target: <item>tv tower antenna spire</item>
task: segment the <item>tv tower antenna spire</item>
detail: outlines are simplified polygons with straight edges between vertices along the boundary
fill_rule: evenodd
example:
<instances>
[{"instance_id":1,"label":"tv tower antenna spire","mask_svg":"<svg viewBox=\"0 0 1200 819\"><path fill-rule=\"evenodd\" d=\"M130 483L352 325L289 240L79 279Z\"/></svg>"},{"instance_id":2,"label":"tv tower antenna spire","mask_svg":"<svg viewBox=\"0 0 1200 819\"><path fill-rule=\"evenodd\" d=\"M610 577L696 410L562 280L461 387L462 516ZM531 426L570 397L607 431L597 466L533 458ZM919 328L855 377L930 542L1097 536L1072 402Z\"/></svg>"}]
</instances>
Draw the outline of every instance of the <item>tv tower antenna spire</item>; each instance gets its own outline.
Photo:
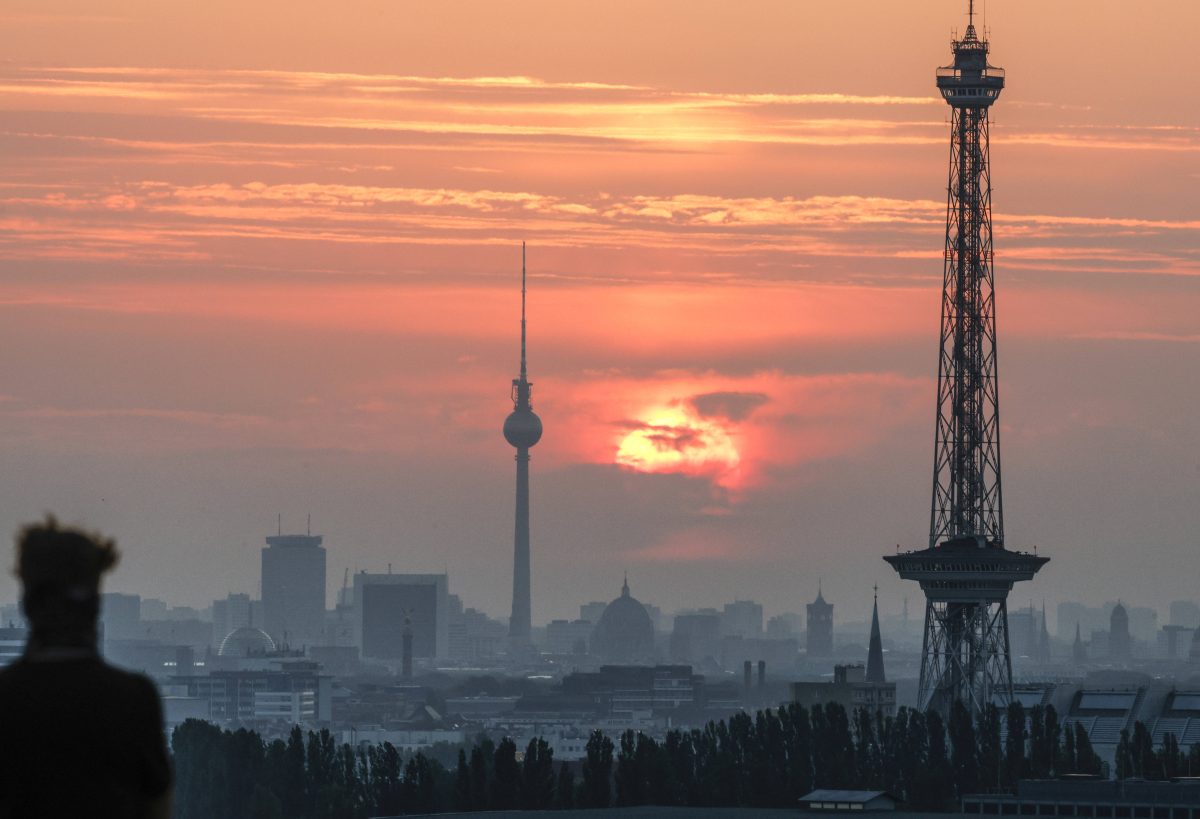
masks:
<instances>
[{"instance_id":1,"label":"tv tower antenna spire","mask_svg":"<svg viewBox=\"0 0 1200 819\"><path fill-rule=\"evenodd\" d=\"M522 247L521 308L521 348L519 377L512 381L513 410L504 422L503 434L510 445L516 448L517 479L514 539L514 564L512 610L509 627L510 642L515 650L521 651L530 645L531 625L531 590L529 500L529 450L540 441L543 430L542 421L531 409L532 384L527 379L526 346L526 253L524 241Z\"/></svg>"},{"instance_id":2,"label":"tv tower antenna spire","mask_svg":"<svg viewBox=\"0 0 1200 819\"><path fill-rule=\"evenodd\" d=\"M524 240L522 243L522 277L521 300L521 345L520 368L520 381L527 381L526 348L526 246Z\"/></svg>"},{"instance_id":3,"label":"tv tower antenna spire","mask_svg":"<svg viewBox=\"0 0 1200 819\"><path fill-rule=\"evenodd\" d=\"M1004 71L988 63L989 42L978 37L973 26L974 0L969 0L970 24L963 38L953 43L954 63L936 70L937 86L952 110L950 166L945 242L932 499L928 548L884 557L904 579L918 580L926 596L924 647L918 697L920 706L947 714L957 699L976 715L993 702L1008 704L1013 696L1006 599L1015 582L1031 579L1049 558L1005 549L999 440L1000 436L993 264L989 136L989 111L1005 85Z\"/></svg>"}]
</instances>

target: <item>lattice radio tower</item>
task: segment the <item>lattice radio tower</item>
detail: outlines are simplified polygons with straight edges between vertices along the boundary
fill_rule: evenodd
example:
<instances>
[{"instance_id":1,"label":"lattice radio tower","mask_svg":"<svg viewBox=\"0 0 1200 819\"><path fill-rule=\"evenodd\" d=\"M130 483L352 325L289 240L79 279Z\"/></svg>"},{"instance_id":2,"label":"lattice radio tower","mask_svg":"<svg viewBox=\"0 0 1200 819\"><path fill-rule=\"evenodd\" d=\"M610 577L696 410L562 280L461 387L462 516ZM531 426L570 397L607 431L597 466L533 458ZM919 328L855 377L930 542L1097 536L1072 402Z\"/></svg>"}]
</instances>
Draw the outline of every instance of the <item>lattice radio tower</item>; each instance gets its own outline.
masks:
<instances>
[{"instance_id":1,"label":"lattice radio tower","mask_svg":"<svg viewBox=\"0 0 1200 819\"><path fill-rule=\"evenodd\" d=\"M1005 549L1000 458L989 146L989 110L1005 85L1004 71L988 64L989 41L979 38L974 25L974 1L970 1L968 26L962 39L953 41L954 64L937 70L937 86L951 109L951 142L945 244L932 501L928 548L884 557L904 579L918 580L927 598L919 695L920 707L946 713L957 698L976 714L989 703L1007 704L1013 696L1006 599L1015 581L1030 580L1049 558Z\"/></svg>"}]
</instances>

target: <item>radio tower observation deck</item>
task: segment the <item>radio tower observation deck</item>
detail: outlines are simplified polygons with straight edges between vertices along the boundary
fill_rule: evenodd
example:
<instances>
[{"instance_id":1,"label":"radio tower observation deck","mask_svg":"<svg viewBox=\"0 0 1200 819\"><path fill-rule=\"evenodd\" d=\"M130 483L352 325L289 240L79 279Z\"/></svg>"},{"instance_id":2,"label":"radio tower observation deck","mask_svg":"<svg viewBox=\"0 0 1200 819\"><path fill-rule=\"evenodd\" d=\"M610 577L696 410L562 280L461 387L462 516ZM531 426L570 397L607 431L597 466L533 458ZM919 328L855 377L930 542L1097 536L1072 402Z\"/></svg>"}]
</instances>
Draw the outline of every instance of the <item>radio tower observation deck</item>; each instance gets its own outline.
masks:
<instances>
[{"instance_id":1,"label":"radio tower observation deck","mask_svg":"<svg viewBox=\"0 0 1200 819\"><path fill-rule=\"evenodd\" d=\"M962 39L953 42L954 64L937 69L937 86L951 109L951 137L931 516L928 548L883 558L905 579L918 581L927 598L918 705L945 713L959 699L975 714L992 702L1002 706L1012 699L1012 673L1007 620L1007 597L1015 582L1030 580L1049 558L1005 548L1002 496L993 263L989 142L989 110L1006 84L1003 70L988 64L989 42L979 37L974 26L974 1L970 1L968 26Z\"/></svg>"},{"instance_id":2,"label":"radio tower observation deck","mask_svg":"<svg viewBox=\"0 0 1200 819\"><path fill-rule=\"evenodd\" d=\"M531 409L532 384L527 380L526 351L526 320L525 309L526 289L525 246L522 242L521 337L519 377L512 381L512 397L514 408L504 422L503 433L508 443L516 449L516 496L514 550L513 596L508 640L515 650L527 649L531 642L531 605L529 495L529 449L537 444L543 433L542 421Z\"/></svg>"}]
</instances>

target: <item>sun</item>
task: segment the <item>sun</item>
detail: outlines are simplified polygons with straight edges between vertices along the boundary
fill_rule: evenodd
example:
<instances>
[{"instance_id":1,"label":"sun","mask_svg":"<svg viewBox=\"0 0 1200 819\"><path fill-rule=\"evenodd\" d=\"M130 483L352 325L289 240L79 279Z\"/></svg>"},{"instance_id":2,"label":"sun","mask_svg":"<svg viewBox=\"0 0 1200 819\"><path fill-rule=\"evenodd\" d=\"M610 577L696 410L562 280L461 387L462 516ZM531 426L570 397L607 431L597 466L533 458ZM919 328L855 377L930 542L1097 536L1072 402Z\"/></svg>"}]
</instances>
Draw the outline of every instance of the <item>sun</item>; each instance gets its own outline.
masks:
<instances>
[{"instance_id":1,"label":"sun","mask_svg":"<svg viewBox=\"0 0 1200 819\"><path fill-rule=\"evenodd\" d=\"M616 464L639 472L718 476L731 474L740 464L740 456L729 433L720 423L698 416L681 406L654 409L646 414L644 419L620 441L615 457Z\"/></svg>"}]
</instances>

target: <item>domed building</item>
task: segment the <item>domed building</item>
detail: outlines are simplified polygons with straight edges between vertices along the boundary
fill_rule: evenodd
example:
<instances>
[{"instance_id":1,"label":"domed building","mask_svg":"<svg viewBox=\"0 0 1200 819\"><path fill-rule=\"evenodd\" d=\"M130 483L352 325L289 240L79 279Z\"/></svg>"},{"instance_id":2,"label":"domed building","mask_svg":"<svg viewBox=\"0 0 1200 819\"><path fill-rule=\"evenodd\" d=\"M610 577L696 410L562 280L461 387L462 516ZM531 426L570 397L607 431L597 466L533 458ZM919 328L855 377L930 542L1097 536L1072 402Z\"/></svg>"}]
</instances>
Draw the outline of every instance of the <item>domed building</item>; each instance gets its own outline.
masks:
<instances>
[{"instance_id":1,"label":"domed building","mask_svg":"<svg viewBox=\"0 0 1200 819\"><path fill-rule=\"evenodd\" d=\"M236 629L228 634L223 640L218 651L218 656L225 657L241 658L266 655L276 652L276 646L273 640L264 630L251 626L244 626Z\"/></svg>"},{"instance_id":2,"label":"domed building","mask_svg":"<svg viewBox=\"0 0 1200 819\"><path fill-rule=\"evenodd\" d=\"M612 601L605 609L592 632L590 650L593 655L608 663L615 664L628 664L653 662L655 654L655 639L653 623L643 604L631 596L627 577L622 588L621 596Z\"/></svg>"}]
</instances>

